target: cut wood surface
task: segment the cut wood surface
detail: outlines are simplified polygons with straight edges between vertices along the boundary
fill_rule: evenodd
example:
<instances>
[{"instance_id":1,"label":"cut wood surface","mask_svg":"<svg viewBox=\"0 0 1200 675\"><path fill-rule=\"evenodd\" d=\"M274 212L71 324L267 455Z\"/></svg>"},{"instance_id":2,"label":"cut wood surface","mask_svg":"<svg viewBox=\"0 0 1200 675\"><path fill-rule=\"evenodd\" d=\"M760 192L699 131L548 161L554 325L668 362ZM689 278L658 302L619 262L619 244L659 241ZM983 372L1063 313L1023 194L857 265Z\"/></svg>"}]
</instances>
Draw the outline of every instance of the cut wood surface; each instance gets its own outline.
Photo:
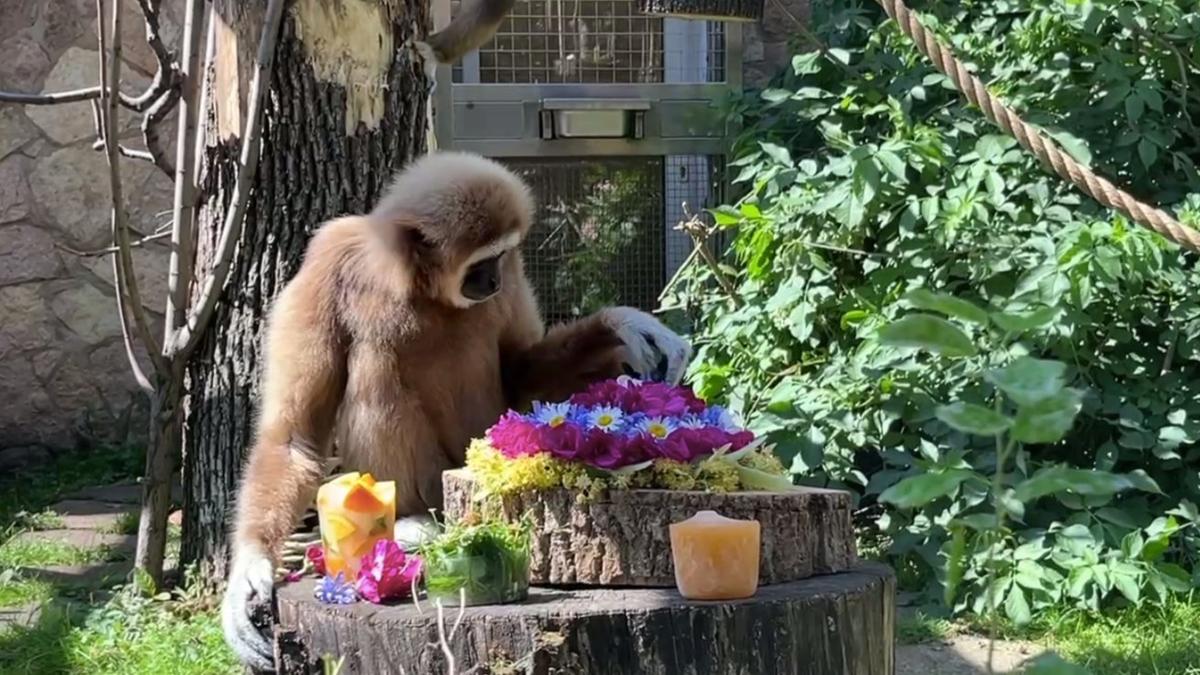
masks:
<instances>
[{"instance_id":1,"label":"cut wood surface","mask_svg":"<svg viewBox=\"0 0 1200 675\"><path fill-rule=\"evenodd\" d=\"M857 563L849 493L814 488L790 493L742 492L718 494L693 491L644 490L613 490L594 500L581 503L576 492L560 490L530 492L504 497L502 507L505 518L516 519L527 513L534 523L530 578L535 585L577 585L671 587L675 585L668 526L693 516L698 511L711 510L729 518L758 520L763 528L759 582L765 586L848 569ZM452 523L475 507L472 497L474 483L469 470L446 471L443 475L445 516Z\"/></svg>"},{"instance_id":2,"label":"cut wood surface","mask_svg":"<svg viewBox=\"0 0 1200 675\"><path fill-rule=\"evenodd\" d=\"M459 673L519 673L531 675L726 675L893 675L895 578L888 568L869 562L842 573L760 588L754 598L727 602L689 602L670 589L531 589L530 599L520 604L467 608L451 649ZM438 641L437 612L425 602L421 613L408 601L389 607L360 602L352 605L324 605L313 599L313 579L282 586L277 593L276 659L279 674L320 673L321 656L344 657L340 675L405 673L409 675L447 675L446 660ZM457 608L447 608L444 619L449 630L458 614Z\"/></svg>"}]
</instances>

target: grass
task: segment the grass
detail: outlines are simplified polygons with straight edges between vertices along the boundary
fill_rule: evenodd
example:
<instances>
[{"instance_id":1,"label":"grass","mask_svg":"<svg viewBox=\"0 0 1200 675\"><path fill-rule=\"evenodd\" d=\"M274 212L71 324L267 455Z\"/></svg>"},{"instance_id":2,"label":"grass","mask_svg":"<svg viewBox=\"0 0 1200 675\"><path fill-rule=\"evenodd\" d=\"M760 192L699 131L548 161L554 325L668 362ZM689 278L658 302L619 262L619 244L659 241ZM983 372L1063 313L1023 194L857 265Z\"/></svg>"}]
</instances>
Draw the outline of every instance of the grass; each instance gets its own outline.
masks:
<instances>
[{"instance_id":1,"label":"grass","mask_svg":"<svg viewBox=\"0 0 1200 675\"><path fill-rule=\"evenodd\" d=\"M896 628L896 640L901 644L918 644L944 640L958 632L958 627L949 620L931 616L922 611L918 611L913 614L906 614L899 617Z\"/></svg>"},{"instance_id":2,"label":"grass","mask_svg":"<svg viewBox=\"0 0 1200 675\"><path fill-rule=\"evenodd\" d=\"M138 530L139 522L139 513L135 511L119 513L113 522L98 531L105 533L125 535L136 535Z\"/></svg>"},{"instance_id":3,"label":"grass","mask_svg":"<svg viewBox=\"0 0 1200 675\"><path fill-rule=\"evenodd\" d=\"M141 470L142 452L134 448L105 448L59 454L47 464L0 477L0 523L14 523L21 512L41 512L65 494L89 486L107 484L136 477Z\"/></svg>"},{"instance_id":4,"label":"grass","mask_svg":"<svg viewBox=\"0 0 1200 675\"><path fill-rule=\"evenodd\" d=\"M30 567L41 567L55 565L78 565L119 559L121 555L106 547L84 548L56 541L43 540L9 539L0 546L0 569Z\"/></svg>"},{"instance_id":5,"label":"grass","mask_svg":"<svg viewBox=\"0 0 1200 675\"><path fill-rule=\"evenodd\" d=\"M1068 660L1087 667L1096 675L1200 675L1200 597L1173 601L1162 607L1131 608L1093 617L1076 614L1067 614L1051 620L1045 641Z\"/></svg>"},{"instance_id":6,"label":"grass","mask_svg":"<svg viewBox=\"0 0 1200 675\"><path fill-rule=\"evenodd\" d=\"M168 603L149 602L138 608L116 607L77 611L62 608L44 612L37 625L26 628L12 628L0 633L0 672L13 675L140 675L148 673L170 673L182 675L229 675L242 672L223 642L218 619L213 613L180 616L173 613Z\"/></svg>"},{"instance_id":7,"label":"grass","mask_svg":"<svg viewBox=\"0 0 1200 675\"><path fill-rule=\"evenodd\" d=\"M0 608L18 607L34 603L41 603L54 598L55 589L52 585L42 580L22 578L7 570L4 574L0 574Z\"/></svg>"}]
</instances>

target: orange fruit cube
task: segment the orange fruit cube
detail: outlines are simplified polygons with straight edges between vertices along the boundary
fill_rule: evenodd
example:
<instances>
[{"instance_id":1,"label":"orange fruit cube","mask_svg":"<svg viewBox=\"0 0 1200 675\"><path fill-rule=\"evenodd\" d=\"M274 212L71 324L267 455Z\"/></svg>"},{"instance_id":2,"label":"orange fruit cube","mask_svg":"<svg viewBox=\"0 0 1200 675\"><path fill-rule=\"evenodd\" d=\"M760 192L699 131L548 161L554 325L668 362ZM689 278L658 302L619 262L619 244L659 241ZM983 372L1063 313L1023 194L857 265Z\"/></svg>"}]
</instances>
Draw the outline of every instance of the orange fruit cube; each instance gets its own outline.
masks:
<instances>
[{"instance_id":1,"label":"orange fruit cube","mask_svg":"<svg viewBox=\"0 0 1200 675\"><path fill-rule=\"evenodd\" d=\"M344 499L343 504L344 508L350 511L370 513L382 511L386 505L378 499L374 493L369 487L365 486L360 483L355 485L349 490Z\"/></svg>"}]
</instances>

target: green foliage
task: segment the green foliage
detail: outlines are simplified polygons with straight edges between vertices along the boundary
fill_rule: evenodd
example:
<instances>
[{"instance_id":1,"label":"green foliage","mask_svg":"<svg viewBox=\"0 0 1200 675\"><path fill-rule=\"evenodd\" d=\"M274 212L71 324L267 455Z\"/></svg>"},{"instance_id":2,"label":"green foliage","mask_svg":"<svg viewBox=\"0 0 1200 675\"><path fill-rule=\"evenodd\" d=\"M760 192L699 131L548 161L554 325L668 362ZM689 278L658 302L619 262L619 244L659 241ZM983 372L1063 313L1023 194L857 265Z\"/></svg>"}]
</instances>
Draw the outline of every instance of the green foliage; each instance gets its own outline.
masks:
<instances>
[{"instance_id":1,"label":"green foliage","mask_svg":"<svg viewBox=\"0 0 1200 675\"><path fill-rule=\"evenodd\" d=\"M690 376L702 396L726 400L775 446L801 482L848 488L859 494L866 519L889 540L889 558L909 585L962 611L996 607L1021 621L1057 605L1094 610L1109 604L1155 603L1200 581L1200 445L1200 312L1198 259L1081 196L981 118L872 5L823 2L814 8L819 31L836 59L806 53L757 100L743 100L732 112L744 128L733 165L746 198L713 213L718 224L735 232L725 269L743 303L737 307L704 266L694 266L665 304L690 315L698 325L697 358ZM1181 0L1062 2L1047 0L924 2L923 15L966 59L997 78L990 86L1097 169L1194 224L1200 215L1194 159L1200 155L1200 15Z\"/></svg>"}]
</instances>

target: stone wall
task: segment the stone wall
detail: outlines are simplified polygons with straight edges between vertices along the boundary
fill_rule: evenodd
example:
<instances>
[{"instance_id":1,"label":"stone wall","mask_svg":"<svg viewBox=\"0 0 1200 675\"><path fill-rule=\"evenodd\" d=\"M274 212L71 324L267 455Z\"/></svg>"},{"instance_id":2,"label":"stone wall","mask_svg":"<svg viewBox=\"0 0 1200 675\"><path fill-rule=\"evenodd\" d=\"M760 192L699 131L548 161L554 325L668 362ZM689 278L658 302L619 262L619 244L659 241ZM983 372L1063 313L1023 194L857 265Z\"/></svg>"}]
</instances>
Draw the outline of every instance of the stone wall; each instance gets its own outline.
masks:
<instances>
[{"instance_id":1,"label":"stone wall","mask_svg":"<svg viewBox=\"0 0 1200 675\"><path fill-rule=\"evenodd\" d=\"M810 20L810 0L765 0L763 18L758 22L745 25L743 36L743 82L747 88L763 88L773 76L790 66L798 31L793 18L806 23ZM786 13L779 5L787 9Z\"/></svg>"},{"instance_id":2,"label":"stone wall","mask_svg":"<svg viewBox=\"0 0 1200 675\"><path fill-rule=\"evenodd\" d=\"M106 247L110 241L108 168L103 154L91 148L95 137L90 102L49 106L0 105L0 469L44 457L49 450L112 443L135 443L144 438L146 402L136 390L124 351L115 305L111 255L81 255ZM57 92L97 85L98 63L94 0L0 0L0 91L30 93ZM133 226L142 234L152 233L169 219L172 196L171 180L146 161L122 159L123 180ZM125 0L123 24L125 59L123 90L140 94L152 76L155 62L144 40L142 18L133 0ZM151 244L134 252L145 303L159 322L165 299L167 250L163 244ZM141 118L126 111L121 116L124 146L143 149L138 128ZM164 29L169 45L178 41L178 8L183 3L168 0Z\"/></svg>"}]
</instances>

